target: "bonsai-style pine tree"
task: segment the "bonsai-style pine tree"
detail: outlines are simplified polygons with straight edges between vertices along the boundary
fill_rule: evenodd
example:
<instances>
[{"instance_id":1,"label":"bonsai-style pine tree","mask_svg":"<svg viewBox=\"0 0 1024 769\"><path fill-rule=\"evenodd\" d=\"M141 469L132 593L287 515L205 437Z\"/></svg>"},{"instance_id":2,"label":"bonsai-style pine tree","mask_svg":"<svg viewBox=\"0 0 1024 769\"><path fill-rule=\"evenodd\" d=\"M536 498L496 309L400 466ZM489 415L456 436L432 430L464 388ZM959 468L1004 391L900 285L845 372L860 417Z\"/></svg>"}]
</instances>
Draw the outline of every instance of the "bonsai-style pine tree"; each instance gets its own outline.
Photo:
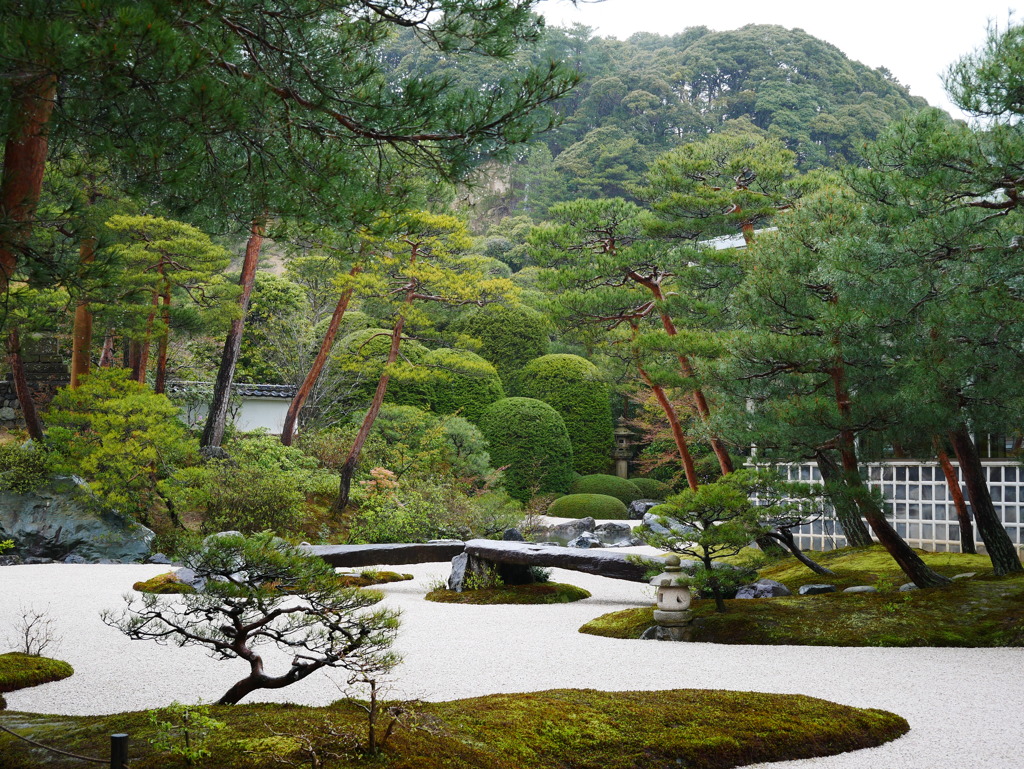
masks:
<instances>
[{"instance_id":1,"label":"bonsai-style pine tree","mask_svg":"<svg viewBox=\"0 0 1024 769\"><path fill-rule=\"evenodd\" d=\"M208 537L202 546L181 554L183 564L207 581L200 591L175 597L172 603L155 594L145 594L139 599L129 599L128 606L118 615L108 610L101 615L105 623L119 629L132 638L206 647L214 658L246 660L250 671L219 698L218 704L235 704L255 690L284 688L324 668L358 669L370 663L387 670L398 661L390 649L398 624L398 613L388 609L363 611L381 600L381 593L342 586L330 565L266 533L249 537L233 534ZM267 674L259 647L268 645L295 653L288 668L276 675Z\"/></svg>"}]
</instances>

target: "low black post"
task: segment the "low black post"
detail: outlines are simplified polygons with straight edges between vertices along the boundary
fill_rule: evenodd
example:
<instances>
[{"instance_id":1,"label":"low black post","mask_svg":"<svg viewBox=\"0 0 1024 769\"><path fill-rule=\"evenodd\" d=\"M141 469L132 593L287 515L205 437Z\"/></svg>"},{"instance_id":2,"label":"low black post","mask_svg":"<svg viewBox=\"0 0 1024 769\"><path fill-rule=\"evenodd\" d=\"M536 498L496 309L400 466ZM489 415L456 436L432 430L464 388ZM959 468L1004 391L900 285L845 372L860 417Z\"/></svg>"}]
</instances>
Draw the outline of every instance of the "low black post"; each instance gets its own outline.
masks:
<instances>
[{"instance_id":1,"label":"low black post","mask_svg":"<svg viewBox=\"0 0 1024 769\"><path fill-rule=\"evenodd\" d=\"M128 734L112 734L111 740L110 769L128 769Z\"/></svg>"}]
</instances>

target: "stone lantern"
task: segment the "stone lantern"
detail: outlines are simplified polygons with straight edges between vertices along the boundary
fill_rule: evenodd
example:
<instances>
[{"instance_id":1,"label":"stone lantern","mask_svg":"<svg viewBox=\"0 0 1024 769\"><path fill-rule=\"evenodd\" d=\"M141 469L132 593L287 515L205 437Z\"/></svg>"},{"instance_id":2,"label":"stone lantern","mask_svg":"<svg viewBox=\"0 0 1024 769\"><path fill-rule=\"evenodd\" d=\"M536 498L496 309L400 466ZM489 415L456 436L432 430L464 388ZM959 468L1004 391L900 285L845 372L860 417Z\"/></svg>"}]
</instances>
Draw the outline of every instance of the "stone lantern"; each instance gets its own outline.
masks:
<instances>
[{"instance_id":1,"label":"stone lantern","mask_svg":"<svg viewBox=\"0 0 1024 769\"><path fill-rule=\"evenodd\" d=\"M679 556L672 554L665 557L665 571L652 579L650 583L657 588L656 603L654 618L658 625L653 637L660 640L687 641L691 640L692 611L690 610L691 596L689 587L685 584L679 584L682 573Z\"/></svg>"},{"instance_id":2,"label":"stone lantern","mask_svg":"<svg viewBox=\"0 0 1024 769\"><path fill-rule=\"evenodd\" d=\"M617 476L623 478L628 478L629 472L629 463L633 455L633 434L631 430L625 426L625 418L619 418L617 426L614 431L614 440L615 446L613 454L616 463L615 470Z\"/></svg>"}]
</instances>

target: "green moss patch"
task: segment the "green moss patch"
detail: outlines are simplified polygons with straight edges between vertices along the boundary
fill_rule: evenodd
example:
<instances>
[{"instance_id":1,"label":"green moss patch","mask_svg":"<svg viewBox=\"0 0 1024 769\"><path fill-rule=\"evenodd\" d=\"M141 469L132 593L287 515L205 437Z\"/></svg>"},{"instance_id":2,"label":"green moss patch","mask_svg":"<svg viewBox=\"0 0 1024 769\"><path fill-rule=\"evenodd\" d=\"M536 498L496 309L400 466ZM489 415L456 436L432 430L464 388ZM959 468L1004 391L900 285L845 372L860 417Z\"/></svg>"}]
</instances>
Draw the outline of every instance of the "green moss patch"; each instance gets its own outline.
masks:
<instances>
[{"instance_id":1,"label":"green moss patch","mask_svg":"<svg viewBox=\"0 0 1024 769\"><path fill-rule=\"evenodd\" d=\"M366 570L357 575L345 574L339 576L339 580L344 587L364 587L395 582L412 580L414 575L387 571Z\"/></svg>"},{"instance_id":2,"label":"green moss patch","mask_svg":"<svg viewBox=\"0 0 1024 769\"><path fill-rule=\"evenodd\" d=\"M14 652L0 655L0 692L8 692L66 678L72 675L74 671L71 665L65 662L45 657L34 656Z\"/></svg>"},{"instance_id":3,"label":"green moss patch","mask_svg":"<svg viewBox=\"0 0 1024 769\"><path fill-rule=\"evenodd\" d=\"M145 581L140 581L133 584L132 588L137 591L141 592L159 594L181 594L194 593L195 589L191 586L180 581L173 572L169 572L157 575Z\"/></svg>"},{"instance_id":4,"label":"green moss patch","mask_svg":"<svg viewBox=\"0 0 1024 769\"><path fill-rule=\"evenodd\" d=\"M434 590L426 594L426 599L435 602L486 605L493 604L550 604L567 603L591 597L591 593L573 585L549 582L468 590L460 593L446 589Z\"/></svg>"},{"instance_id":5,"label":"green moss patch","mask_svg":"<svg viewBox=\"0 0 1024 769\"><path fill-rule=\"evenodd\" d=\"M652 692L606 692L591 690L555 690L522 694L507 694L416 706L415 721L428 729L398 729L373 765L385 769L593 769L639 769L654 766L684 766L688 769L721 769L748 764L827 755L878 745L904 734L909 728L903 717L880 710L852 708L805 696L721 691L679 690ZM358 767L367 764L358 747L366 738L365 714L352 702L342 700L324 709L272 703L210 707L210 716L227 724L206 744L212 753L202 764L227 769L263 769L287 763L302 766ZM24 713L0 714L0 721L32 739L84 755L107 756L110 733L130 733L132 769L164 768L179 760L151 747L154 728L146 711L105 716L58 717ZM32 747L0 732L0 750L8 769L38 767L39 757ZM51 753L46 765L58 769L80 769L80 762Z\"/></svg>"},{"instance_id":6,"label":"green moss patch","mask_svg":"<svg viewBox=\"0 0 1024 769\"><path fill-rule=\"evenodd\" d=\"M754 600L727 600L728 612L717 614L711 601L695 600L693 641L740 644L913 647L917 646L972 647L1024 646L1024 576L993 577L988 557L941 553L920 553L933 569L950 576L976 570L978 577L956 581L949 587L899 592L897 587L907 580L881 547L811 554L816 560L837 572L836 577L818 576L790 558L763 569L760 576L780 581L796 593L801 584L826 583L844 587L864 584L877 586L879 593L838 593ZM636 638L654 623L651 608L639 608L604 614L580 628L580 632L614 638Z\"/></svg>"}]
</instances>

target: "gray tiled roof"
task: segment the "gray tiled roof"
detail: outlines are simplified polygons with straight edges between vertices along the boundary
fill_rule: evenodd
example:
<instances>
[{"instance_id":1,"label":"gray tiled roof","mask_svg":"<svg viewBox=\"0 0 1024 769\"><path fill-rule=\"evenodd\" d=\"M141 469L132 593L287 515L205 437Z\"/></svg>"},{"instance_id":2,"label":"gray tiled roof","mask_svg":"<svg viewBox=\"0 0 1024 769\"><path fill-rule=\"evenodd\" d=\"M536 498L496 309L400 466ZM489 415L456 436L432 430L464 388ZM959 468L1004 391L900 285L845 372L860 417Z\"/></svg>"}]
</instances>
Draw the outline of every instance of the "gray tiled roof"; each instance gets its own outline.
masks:
<instances>
[{"instance_id":1,"label":"gray tiled roof","mask_svg":"<svg viewBox=\"0 0 1024 769\"><path fill-rule=\"evenodd\" d=\"M259 397L292 399L297 391L297 387L289 385L254 383L234 383L232 387L233 394L240 397ZM171 382L165 387L168 395L180 394L190 391L212 392L214 383L212 382L188 381Z\"/></svg>"}]
</instances>

